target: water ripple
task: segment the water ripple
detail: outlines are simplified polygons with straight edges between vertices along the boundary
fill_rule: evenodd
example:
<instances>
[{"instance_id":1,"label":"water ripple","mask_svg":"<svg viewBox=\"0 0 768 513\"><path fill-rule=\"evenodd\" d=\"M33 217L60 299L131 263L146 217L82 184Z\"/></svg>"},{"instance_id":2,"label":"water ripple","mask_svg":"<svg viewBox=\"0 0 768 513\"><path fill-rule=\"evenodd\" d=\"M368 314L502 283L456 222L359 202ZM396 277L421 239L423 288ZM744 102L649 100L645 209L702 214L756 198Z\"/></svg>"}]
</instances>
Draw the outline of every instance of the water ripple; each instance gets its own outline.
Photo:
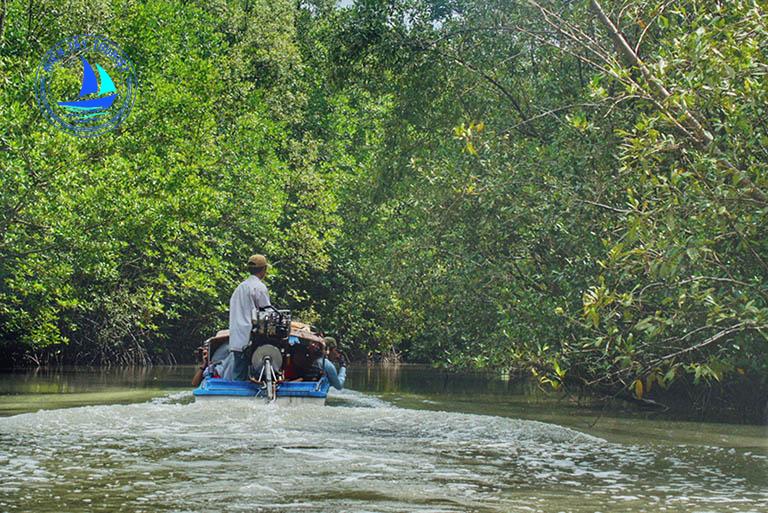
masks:
<instances>
[{"instance_id":1,"label":"water ripple","mask_svg":"<svg viewBox=\"0 0 768 513\"><path fill-rule=\"evenodd\" d=\"M98 406L42 411L0 419L0 511L117 511L146 512L261 511L492 512L607 511L618 512L705 511L766 511L768 496L765 486L768 464L764 457L747 452L697 446L658 447L616 444L557 425L497 417L403 409L355 392L344 392L330 402L338 407L281 408L242 401L212 401L192 403L188 393L176 394L143 404Z\"/></svg>"}]
</instances>

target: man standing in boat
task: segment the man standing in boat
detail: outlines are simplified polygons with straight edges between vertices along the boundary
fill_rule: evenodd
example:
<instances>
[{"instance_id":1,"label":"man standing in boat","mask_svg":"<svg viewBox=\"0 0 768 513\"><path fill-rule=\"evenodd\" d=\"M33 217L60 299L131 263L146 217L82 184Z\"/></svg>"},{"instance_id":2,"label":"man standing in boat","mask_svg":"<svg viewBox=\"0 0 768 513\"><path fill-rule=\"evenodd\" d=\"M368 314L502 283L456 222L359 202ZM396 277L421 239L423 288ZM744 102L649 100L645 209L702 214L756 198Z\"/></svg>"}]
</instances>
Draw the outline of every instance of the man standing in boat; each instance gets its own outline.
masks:
<instances>
[{"instance_id":1,"label":"man standing in boat","mask_svg":"<svg viewBox=\"0 0 768 513\"><path fill-rule=\"evenodd\" d=\"M263 308L271 305L267 287L262 281L267 274L268 263L265 256L257 254L250 257L247 263L247 269L250 275L247 279L238 285L231 297L230 302L229 331L229 349L233 358L233 380L247 380L249 363L244 351L249 343L252 324L252 308Z\"/></svg>"}]
</instances>

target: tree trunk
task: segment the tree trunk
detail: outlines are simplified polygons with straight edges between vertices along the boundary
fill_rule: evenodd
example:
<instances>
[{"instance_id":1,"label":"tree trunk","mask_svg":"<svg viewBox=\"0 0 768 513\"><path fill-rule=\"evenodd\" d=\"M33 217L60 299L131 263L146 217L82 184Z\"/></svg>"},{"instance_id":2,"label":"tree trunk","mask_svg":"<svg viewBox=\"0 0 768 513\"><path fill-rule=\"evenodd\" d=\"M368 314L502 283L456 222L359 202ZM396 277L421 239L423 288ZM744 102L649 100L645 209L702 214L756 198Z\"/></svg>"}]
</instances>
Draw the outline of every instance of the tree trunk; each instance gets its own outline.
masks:
<instances>
[{"instance_id":1,"label":"tree trunk","mask_svg":"<svg viewBox=\"0 0 768 513\"><path fill-rule=\"evenodd\" d=\"M0 44L2 44L4 37L5 24L7 8L7 0L0 0Z\"/></svg>"}]
</instances>

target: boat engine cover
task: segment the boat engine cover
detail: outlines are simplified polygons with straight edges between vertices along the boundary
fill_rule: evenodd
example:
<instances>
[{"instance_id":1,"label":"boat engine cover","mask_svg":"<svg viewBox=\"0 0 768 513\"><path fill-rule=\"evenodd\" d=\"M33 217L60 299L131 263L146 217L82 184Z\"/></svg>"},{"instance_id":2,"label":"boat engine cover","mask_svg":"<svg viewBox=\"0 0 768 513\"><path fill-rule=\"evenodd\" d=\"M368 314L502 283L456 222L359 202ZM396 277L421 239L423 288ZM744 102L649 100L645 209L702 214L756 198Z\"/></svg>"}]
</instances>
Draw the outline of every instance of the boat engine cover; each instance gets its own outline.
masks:
<instances>
[{"instance_id":1,"label":"boat engine cover","mask_svg":"<svg viewBox=\"0 0 768 513\"><path fill-rule=\"evenodd\" d=\"M257 375L259 374L263 365L264 358L269 357L272 363L272 367L277 373L282 367L282 355L280 349L273 345L269 344L265 344L260 346L259 346L254 350L251 361L251 365L255 370Z\"/></svg>"}]
</instances>

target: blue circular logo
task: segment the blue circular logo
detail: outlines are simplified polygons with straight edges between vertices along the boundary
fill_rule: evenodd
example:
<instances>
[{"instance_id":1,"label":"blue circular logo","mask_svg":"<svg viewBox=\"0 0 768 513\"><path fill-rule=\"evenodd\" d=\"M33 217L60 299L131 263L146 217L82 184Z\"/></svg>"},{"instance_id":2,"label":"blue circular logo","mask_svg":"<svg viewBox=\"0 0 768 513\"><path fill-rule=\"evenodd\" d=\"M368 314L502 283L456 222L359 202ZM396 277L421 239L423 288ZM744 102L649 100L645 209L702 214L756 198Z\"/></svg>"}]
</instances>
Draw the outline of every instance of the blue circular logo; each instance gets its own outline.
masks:
<instances>
[{"instance_id":1,"label":"blue circular logo","mask_svg":"<svg viewBox=\"0 0 768 513\"><path fill-rule=\"evenodd\" d=\"M137 82L133 65L120 48L107 38L97 35L77 35L61 41L46 53L37 69L35 84L35 93L39 107L53 125L77 136L88 137L100 135L119 126L129 116L137 91Z\"/></svg>"}]
</instances>

